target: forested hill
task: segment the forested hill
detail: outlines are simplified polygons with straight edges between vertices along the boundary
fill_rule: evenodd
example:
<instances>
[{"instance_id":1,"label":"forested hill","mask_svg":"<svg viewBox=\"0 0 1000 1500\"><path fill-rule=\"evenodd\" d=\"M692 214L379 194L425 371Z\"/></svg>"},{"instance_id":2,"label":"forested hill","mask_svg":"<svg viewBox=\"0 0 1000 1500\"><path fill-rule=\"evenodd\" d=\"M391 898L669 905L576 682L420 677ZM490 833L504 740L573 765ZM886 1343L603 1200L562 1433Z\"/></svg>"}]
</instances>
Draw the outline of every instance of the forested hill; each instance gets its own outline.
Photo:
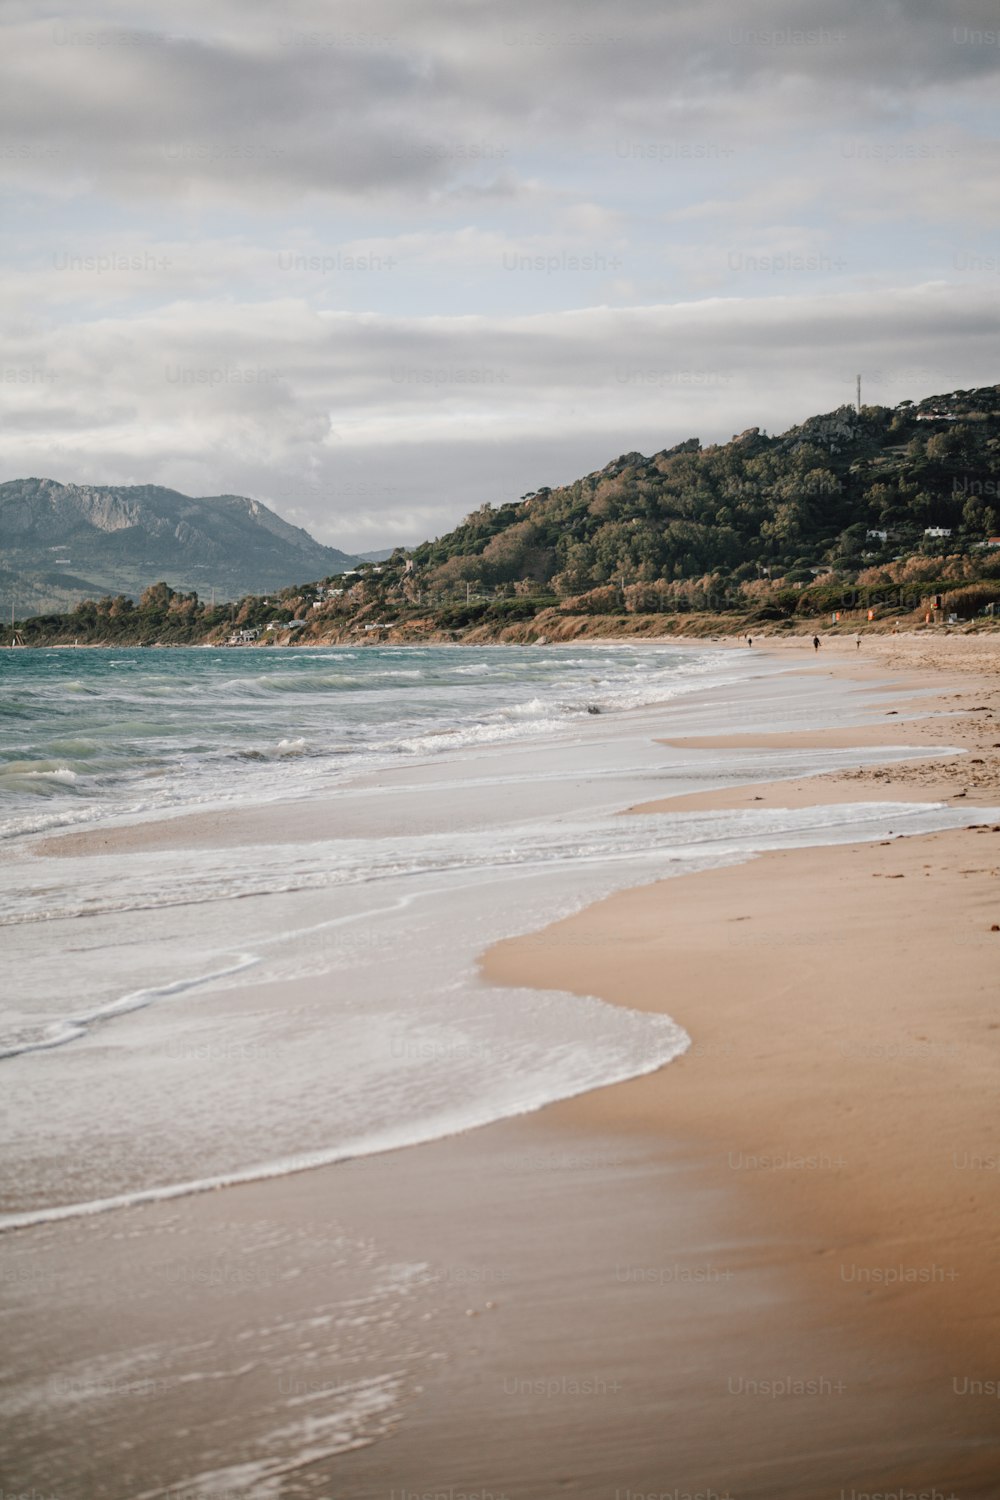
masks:
<instances>
[{"instance_id":1,"label":"forested hill","mask_svg":"<svg viewBox=\"0 0 1000 1500\"><path fill-rule=\"evenodd\" d=\"M452 532L385 560L335 566L321 579L211 607L162 583L145 591L137 608L124 596L85 599L70 612L22 622L25 644L238 642L312 645L331 641L498 640L567 639L579 634L657 634L836 617L880 621L912 615L913 623L957 621L992 629L1000 609L1000 387L991 386L888 407L846 406L772 437L753 427L725 444L704 447L694 438L649 457L631 452L571 485L539 490L507 504L482 506Z\"/></svg>"},{"instance_id":2,"label":"forested hill","mask_svg":"<svg viewBox=\"0 0 1000 1500\"><path fill-rule=\"evenodd\" d=\"M726 444L702 447L696 437L648 457L631 452L575 483L526 495L518 502L480 508L452 532L417 548L411 556L440 585L465 582L488 585L529 578L565 597L615 582L652 583L696 578L711 573L737 584L767 572L791 582L808 580L815 569L855 570L923 547L927 528L951 529L956 542L974 543L1000 530L1000 387L992 386L901 404L898 408L845 406L772 437L753 426Z\"/></svg>"}]
</instances>

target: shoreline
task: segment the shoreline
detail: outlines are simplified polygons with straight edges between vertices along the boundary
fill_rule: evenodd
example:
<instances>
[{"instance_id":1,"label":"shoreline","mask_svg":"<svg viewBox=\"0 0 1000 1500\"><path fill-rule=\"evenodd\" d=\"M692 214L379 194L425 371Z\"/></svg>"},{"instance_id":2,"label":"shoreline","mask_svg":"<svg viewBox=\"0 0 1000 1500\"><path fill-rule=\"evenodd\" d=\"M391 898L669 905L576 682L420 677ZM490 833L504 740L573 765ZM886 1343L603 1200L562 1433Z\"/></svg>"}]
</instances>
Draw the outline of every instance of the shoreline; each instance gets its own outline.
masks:
<instances>
[{"instance_id":1,"label":"shoreline","mask_svg":"<svg viewBox=\"0 0 1000 1500\"><path fill-rule=\"evenodd\" d=\"M1000 1159L1000 1140L975 1118L980 1096L995 1078L997 1031L989 1027L1000 935L989 931L1000 839L991 826L868 844L792 849L626 891L482 956L490 981L557 988L671 1014L693 1037L689 1053L657 1072L437 1141L283 1177L0 1237L0 1251L51 1299L44 1335L31 1316L10 1323L12 1368L45 1373L161 1348L163 1387L153 1411L126 1400L101 1432L28 1431L14 1488L45 1487L63 1500L177 1494L257 1500L256 1484L234 1467L194 1483L173 1433L225 1422L233 1464L256 1459L263 1424L255 1400L276 1369L274 1353L252 1370L238 1356L247 1321L302 1330L288 1355L307 1401L343 1387L342 1338L321 1332L330 1310L329 1249L342 1224L401 1264L435 1267L440 1281L397 1414L348 1449L296 1465L288 1495L383 1500L394 1490L488 1493L520 1500L713 1490L736 1500L836 1500L842 1491L936 1489L959 1500L989 1500L1000 1468L996 1402L969 1387L997 1377L986 1339L996 1329L997 1295L989 1276L997 1174L970 1161ZM891 718L833 735L967 747L991 770L993 684L980 689L952 662L941 678L844 654L830 668L935 691L913 708L949 716L896 725ZM689 811L762 801L919 800L952 783L933 762L909 761L640 803L632 811ZM823 982L858 965L849 940L859 933L879 958L841 1031ZM985 991L942 1011L938 990L965 957L986 968ZM208 1377L171 1363L187 1336L218 1348L219 1370ZM926 951L957 902L971 941ZM894 955L902 947L920 1013L901 1013ZM193 1261L182 1299L163 1271L179 1253ZM398 1365L409 1359L412 1315L400 1314ZM878 1159L869 1162L871 1102L879 1103ZM715 746L781 738L748 734L712 738ZM884 945L881 912L889 914L903 940ZM236 1296L238 1267L248 1265L253 1296ZM119 1285L127 1289L125 1317L110 1316ZM940 702L942 681L968 703ZM914 1211L934 1220L934 1235L913 1222ZM925 860L944 873L913 877ZM916 790L909 773L938 778ZM931 1172L913 1152L935 1151ZM233 1272L213 1286L211 1267Z\"/></svg>"},{"instance_id":2,"label":"shoreline","mask_svg":"<svg viewBox=\"0 0 1000 1500\"><path fill-rule=\"evenodd\" d=\"M993 1271L1000 1216L995 1186L1000 1165L1000 1128L989 1110L1000 1083L1000 1023L995 1002L1000 961L1000 824L983 824L969 800L971 827L868 844L768 852L745 865L698 872L619 894L533 936L499 944L481 958L489 982L563 987L637 1009L667 1012L692 1035L692 1049L660 1073L550 1106L546 1113L567 1127L686 1141L720 1191L735 1174L753 1185L749 1211L774 1239L773 1258L789 1282L807 1288L816 1317L843 1330L890 1364L905 1349L930 1379L942 1410L957 1405L958 1387L994 1390L1000 1299ZM1000 805L1000 682L981 680L930 700L928 731L968 751L947 764L918 760L647 802L628 811L662 813L766 805L817 807L843 801L965 798L974 760L983 766L975 797ZM669 741L694 748L887 742L880 728L803 735L703 737ZM979 1414L982 1454L959 1495L988 1494L1000 1471L1000 1419L983 1404ZM920 1470L922 1482L943 1481L945 1464ZM907 725L906 743L931 738ZM875 1371L872 1398L888 1399Z\"/></svg>"},{"instance_id":3,"label":"shoreline","mask_svg":"<svg viewBox=\"0 0 1000 1500\"><path fill-rule=\"evenodd\" d=\"M76 826L57 827L31 835L30 855L38 857L123 853L176 846L206 848L259 842L265 844L351 835L356 830L332 814L329 797L320 802L317 815L317 799L304 792L295 799L190 809L163 808L148 818L121 822L117 817ZM876 694L891 676L893 686L929 690L910 656L925 653L926 641L915 636L883 638L879 659L857 658L851 638L840 652L831 643L822 664L839 677L871 683ZM547 643L568 648L612 645L702 649L708 646L746 658L750 655L741 639L681 640L662 638L640 641L611 639ZM814 672L816 665L808 637L789 639L769 638L767 645L755 646L752 654L794 671L790 656L801 657L804 671ZM901 717L898 728L885 719L886 732L869 725L843 731L842 745L910 743L913 736L904 732L902 704L891 711ZM996 654L988 639L960 645L970 660L954 663L955 686L964 687L964 674L977 668L976 659L981 652ZM630 714L649 714L686 701L684 695L661 703L651 702L605 716L605 722L619 729ZM904 706L918 718L927 710L924 698ZM712 748L741 743L737 738L702 741ZM795 735L771 736L773 744L795 746ZM478 642L485 650L524 643ZM393 776L398 768L382 767L368 775ZM683 740L687 748L698 748L698 739ZM426 763L418 759L413 766L418 775ZM504 744L499 740L485 749L502 750ZM527 739L514 744L528 750L532 742ZM682 803L674 798L671 805L680 811ZM799 743L806 748L810 742L808 734Z\"/></svg>"}]
</instances>

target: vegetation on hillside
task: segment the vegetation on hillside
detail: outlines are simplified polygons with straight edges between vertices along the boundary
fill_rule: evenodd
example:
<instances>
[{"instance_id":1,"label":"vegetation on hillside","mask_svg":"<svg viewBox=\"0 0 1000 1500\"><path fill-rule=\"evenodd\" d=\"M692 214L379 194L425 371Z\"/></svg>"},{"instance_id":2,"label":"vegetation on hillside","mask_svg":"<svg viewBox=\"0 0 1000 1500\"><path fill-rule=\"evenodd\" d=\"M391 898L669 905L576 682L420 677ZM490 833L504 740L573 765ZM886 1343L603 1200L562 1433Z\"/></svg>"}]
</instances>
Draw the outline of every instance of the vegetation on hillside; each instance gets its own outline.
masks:
<instances>
[{"instance_id":1,"label":"vegetation on hillside","mask_svg":"<svg viewBox=\"0 0 1000 1500\"><path fill-rule=\"evenodd\" d=\"M648 457L632 452L568 486L540 489L500 506L483 505L451 532L378 564L364 564L342 575L211 611L192 594L176 594L161 585L146 590L136 607L122 597L82 603L71 615L43 617L24 626L25 640L220 640L241 629L261 631L260 639L312 641L361 635L402 640L463 631L477 638L517 637L528 623L575 617L728 614L748 623L814 618L836 610L910 612L940 593L943 611L972 618L1000 602L1000 514L1000 387L994 386L888 406L843 407L772 437L753 427L726 444L704 447L694 438Z\"/></svg>"},{"instance_id":2,"label":"vegetation on hillside","mask_svg":"<svg viewBox=\"0 0 1000 1500\"><path fill-rule=\"evenodd\" d=\"M818 568L850 573L913 552L941 552L941 539L924 536L929 527L949 530L959 551L1000 531L1000 388L992 387L897 407L845 407L771 438L753 427L727 444L702 448L695 438L649 457L631 452L574 484L525 496L519 503L480 508L452 533L417 548L412 555L438 587L467 582L490 585L525 579L549 584L558 596L581 595L608 585L648 584L667 595L671 584L713 576L716 594L769 575L791 584L809 582Z\"/></svg>"}]
</instances>

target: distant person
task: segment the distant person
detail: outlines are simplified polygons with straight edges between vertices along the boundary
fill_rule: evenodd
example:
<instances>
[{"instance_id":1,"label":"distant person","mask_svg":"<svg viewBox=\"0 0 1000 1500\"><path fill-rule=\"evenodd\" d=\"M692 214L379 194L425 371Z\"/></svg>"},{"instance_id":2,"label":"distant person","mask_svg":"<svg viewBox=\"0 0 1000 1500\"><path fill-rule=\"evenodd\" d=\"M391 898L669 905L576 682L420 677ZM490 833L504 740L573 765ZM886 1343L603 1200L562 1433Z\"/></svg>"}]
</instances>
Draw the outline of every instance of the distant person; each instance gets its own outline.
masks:
<instances>
[{"instance_id":1,"label":"distant person","mask_svg":"<svg viewBox=\"0 0 1000 1500\"><path fill-rule=\"evenodd\" d=\"M860 633L856 635L856 649L859 650L862 642L862 638Z\"/></svg>"},{"instance_id":2,"label":"distant person","mask_svg":"<svg viewBox=\"0 0 1000 1500\"><path fill-rule=\"evenodd\" d=\"M748 648L752 647L752 637L747 634L746 641Z\"/></svg>"},{"instance_id":3,"label":"distant person","mask_svg":"<svg viewBox=\"0 0 1000 1500\"><path fill-rule=\"evenodd\" d=\"M820 639L818 636L814 636L813 639L814 650L818 651L820 647Z\"/></svg>"}]
</instances>

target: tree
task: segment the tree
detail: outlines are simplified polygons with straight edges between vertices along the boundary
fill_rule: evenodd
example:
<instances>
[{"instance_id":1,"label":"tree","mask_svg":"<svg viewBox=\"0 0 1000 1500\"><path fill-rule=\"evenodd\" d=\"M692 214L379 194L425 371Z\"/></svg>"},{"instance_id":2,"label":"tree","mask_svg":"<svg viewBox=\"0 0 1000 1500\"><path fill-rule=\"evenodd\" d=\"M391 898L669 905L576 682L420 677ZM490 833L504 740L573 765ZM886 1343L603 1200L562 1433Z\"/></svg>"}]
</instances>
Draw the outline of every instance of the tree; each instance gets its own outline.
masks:
<instances>
[{"instance_id":1,"label":"tree","mask_svg":"<svg viewBox=\"0 0 1000 1500\"><path fill-rule=\"evenodd\" d=\"M468 555L460 555L448 559L433 571L429 582L433 588L448 591L482 579L482 564L479 557Z\"/></svg>"},{"instance_id":2,"label":"tree","mask_svg":"<svg viewBox=\"0 0 1000 1500\"><path fill-rule=\"evenodd\" d=\"M142 593L139 602L139 611L145 614L156 615L165 613L174 595L174 591L165 582L161 581L147 587Z\"/></svg>"},{"instance_id":3,"label":"tree","mask_svg":"<svg viewBox=\"0 0 1000 1500\"><path fill-rule=\"evenodd\" d=\"M523 575L527 570L529 556L536 551L539 537L539 528L528 519L516 523L491 538L482 551L483 577L495 583L511 581Z\"/></svg>"}]
</instances>

